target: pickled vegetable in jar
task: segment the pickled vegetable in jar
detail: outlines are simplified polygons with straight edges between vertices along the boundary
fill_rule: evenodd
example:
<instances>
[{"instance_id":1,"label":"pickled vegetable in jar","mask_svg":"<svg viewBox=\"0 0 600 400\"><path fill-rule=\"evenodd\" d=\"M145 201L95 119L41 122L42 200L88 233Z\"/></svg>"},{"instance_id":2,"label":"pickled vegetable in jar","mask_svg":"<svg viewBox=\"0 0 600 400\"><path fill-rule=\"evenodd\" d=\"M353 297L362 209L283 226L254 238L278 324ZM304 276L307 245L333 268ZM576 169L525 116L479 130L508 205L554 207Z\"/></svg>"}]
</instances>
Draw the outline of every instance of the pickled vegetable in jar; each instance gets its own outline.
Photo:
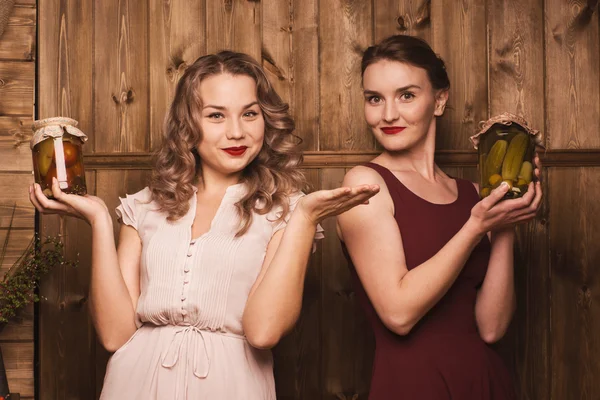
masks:
<instances>
[{"instance_id":1,"label":"pickled vegetable in jar","mask_svg":"<svg viewBox=\"0 0 600 400\"><path fill-rule=\"evenodd\" d=\"M72 119L63 117L56 117L35 121L32 126L34 133L31 144L35 182L39 184L44 194L49 198L53 198L51 187L53 178L56 178L62 191L70 194L85 195L87 192L83 160L82 147L87 139L86 135L76 127L78 122Z\"/></svg>"},{"instance_id":2,"label":"pickled vegetable in jar","mask_svg":"<svg viewBox=\"0 0 600 400\"><path fill-rule=\"evenodd\" d=\"M526 121L521 117L508 113L491 118L481 124L481 130L470 138L478 152L479 194L482 199L486 197L496 188L505 182L509 185L509 189L503 199L510 199L522 197L527 191L530 183L535 180L534 171L535 167L534 162L536 147L544 148L540 132L529 127Z\"/></svg>"}]
</instances>

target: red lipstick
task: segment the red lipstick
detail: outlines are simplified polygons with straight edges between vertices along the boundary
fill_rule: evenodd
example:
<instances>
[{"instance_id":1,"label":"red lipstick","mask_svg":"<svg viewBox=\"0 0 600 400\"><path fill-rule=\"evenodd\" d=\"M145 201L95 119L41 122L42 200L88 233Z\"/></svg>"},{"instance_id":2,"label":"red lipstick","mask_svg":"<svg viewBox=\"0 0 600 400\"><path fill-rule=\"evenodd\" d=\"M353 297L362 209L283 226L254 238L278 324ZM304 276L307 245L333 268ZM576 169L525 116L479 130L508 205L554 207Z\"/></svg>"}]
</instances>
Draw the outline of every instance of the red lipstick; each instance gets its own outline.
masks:
<instances>
[{"instance_id":1,"label":"red lipstick","mask_svg":"<svg viewBox=\"0 0 600 400\"><path fill-rule=\"evenodd\" d=\"M392 127L387 127L381 128L384 134L389 135L393 135L401 132L406 128L404 127L399 127L396 126Z\"/></svg>"},{"instance_id":2,"label":"red lipstick","mask_svg":"<svg viewBox=\"0 0 600 400\"><path fill-rule=\"evenodd\" d=\"M247 148L246 146L240 146L238 147L232 147L221 149L224 151L233 156L240 156L246 152Z\"/></svg>"}]
</instances>

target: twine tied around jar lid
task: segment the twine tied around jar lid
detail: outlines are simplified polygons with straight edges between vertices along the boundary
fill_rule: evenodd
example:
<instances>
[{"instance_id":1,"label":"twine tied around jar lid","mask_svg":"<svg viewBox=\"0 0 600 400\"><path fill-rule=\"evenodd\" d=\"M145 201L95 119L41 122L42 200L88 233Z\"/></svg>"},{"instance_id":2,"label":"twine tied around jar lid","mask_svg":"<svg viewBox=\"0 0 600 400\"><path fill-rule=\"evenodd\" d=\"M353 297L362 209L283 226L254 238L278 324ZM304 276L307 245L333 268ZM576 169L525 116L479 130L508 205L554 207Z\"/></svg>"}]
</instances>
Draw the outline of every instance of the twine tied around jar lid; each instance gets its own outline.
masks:
<instances>
[{"instance_id":1,"label":"twine tied around jar lid","mask_svg":"<svg viewBox=\"0 0 600 400\"><path fill-rule=\"evenodd\" d=\"M473 144L475 149L477 149L480 141L480 136L488 131L493 125L498 124L509 126L514 124L518 126L533 137L535 145L545 149L544 141L541 132L538 130L531 128L525 119L511 113L505 112L505 113L495 116L485 121L481 121L479 124L479 131L474 135L469 138Z\"/></svg>"},{"instance_id":2,"label":"twine tied around jar lid","mask_svg":"<svg viewBox=\"0 0 600 400\"><path fill-rule=\"evenodd\" d=\"M34 121L32 125L32 129L34 133L30 143L31 150L39 143L49 138L53 138L56 161L57 178L60 189L66 189L69 185L67 181L67 174L65 165L64 152L62 137L66 133L78 138L84 143L88 140L87 135L77 128L78 121L65 117L53 117Z\"/></svg>"}]
</instances>

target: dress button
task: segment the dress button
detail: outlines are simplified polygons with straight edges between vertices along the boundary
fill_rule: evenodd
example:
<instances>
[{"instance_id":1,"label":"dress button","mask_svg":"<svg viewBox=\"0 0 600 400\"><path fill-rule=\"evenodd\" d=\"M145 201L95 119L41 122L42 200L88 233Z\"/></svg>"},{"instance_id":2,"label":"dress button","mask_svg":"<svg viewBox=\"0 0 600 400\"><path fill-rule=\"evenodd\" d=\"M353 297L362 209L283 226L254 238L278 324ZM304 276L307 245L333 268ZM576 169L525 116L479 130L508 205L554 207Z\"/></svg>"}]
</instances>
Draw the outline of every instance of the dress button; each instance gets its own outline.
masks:
<instances>
[{"instance_id":1,"label":"dress button","mask_svg":"<svg viewBox=\"0 0 600 400\"><path fill-rule=\"evenodd\" d=\"M187 273L190 271L189 267L187 266L184 268L184 272Z\"/></svg>"},{"instance_id":2,"label":"dress button","mask_svg":"<svg viewBox=\"0 0 600 400\"><path fill-rule=\"evenodd\" d=\"M192 247L195 243L195 241L191 241L190 244Z\"/></svg>"},{"instance_id":3,"label":"dress button","mask_svg":"<svg viewBox=\"0 0 600 400\"><path fill-rule=\"evenodd\" d=\"M193 255L191 253L187 253L187 257L191 257Z\"/></svg>"},{"instance_id":4,"label":"dress button","mask_svg":"<svg viewBox=\"0 0 600 400\"><path fill-rule=\"evenodd\" d=\"M188 314L187 310L183 309L181 311L181 315L186 316Z\"/></svg>"},{"instance_id":5,"label":"dress button","mask_svg":"<svg viewBox=\"0 0 600 400\"><path fill-rule=\"evenodd\" d=\"M183 281L184 284L188 284L189 283L189 279L188 281L187 279Z\"/></svg>"},{"instance_id":6,"label":"dress button","mask_svg":"<svg viewBox=\"0 0 600 400\"><path fill-rule=\"evenodd\" d=\"M184 296L182 296L181 299L182 302L186 300L186 297Z\"/></svg>"}]
</instances>

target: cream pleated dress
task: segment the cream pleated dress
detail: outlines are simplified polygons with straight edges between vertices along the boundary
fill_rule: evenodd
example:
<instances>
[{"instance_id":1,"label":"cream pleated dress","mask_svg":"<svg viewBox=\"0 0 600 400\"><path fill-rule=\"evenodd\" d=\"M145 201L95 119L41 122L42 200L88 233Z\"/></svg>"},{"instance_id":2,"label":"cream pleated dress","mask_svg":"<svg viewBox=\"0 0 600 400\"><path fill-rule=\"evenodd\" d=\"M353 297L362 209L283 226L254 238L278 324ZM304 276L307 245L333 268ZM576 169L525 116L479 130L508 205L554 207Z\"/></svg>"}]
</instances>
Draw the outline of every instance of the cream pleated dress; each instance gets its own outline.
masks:
<instances>
[{"instance_id":1,"label":"cream pleated dress","mask_svg":"<svg viewBox=\"0 0 600 400\"><path fill-rule=\"evenodd\" d=\"M112 355L107 366L101 400L229 400L233 399L256 400L276 399L271 351L252 348L243 335L242 317L248 295L261 269L267 246L274 233L286 226L286 221L276 222L278 209L262 216L254 213L251 228L241 237L235 237L239 220L235 205L247 189L243 183L228 187L208 232L196 238L191 238L191 230L196 211L196 194L190 201L190 211L182 218L174 222L167 221L165 214L158 211L148 188L122 199L116 211L121 222L136 228L142 241L140 276L141 294L137 305L136 318L138 329L128 341ZM290 198L290 208L293 209L302 193ZM324 237L320 225L316 230L315 240Z\"/></svg>"}]
</instances>

